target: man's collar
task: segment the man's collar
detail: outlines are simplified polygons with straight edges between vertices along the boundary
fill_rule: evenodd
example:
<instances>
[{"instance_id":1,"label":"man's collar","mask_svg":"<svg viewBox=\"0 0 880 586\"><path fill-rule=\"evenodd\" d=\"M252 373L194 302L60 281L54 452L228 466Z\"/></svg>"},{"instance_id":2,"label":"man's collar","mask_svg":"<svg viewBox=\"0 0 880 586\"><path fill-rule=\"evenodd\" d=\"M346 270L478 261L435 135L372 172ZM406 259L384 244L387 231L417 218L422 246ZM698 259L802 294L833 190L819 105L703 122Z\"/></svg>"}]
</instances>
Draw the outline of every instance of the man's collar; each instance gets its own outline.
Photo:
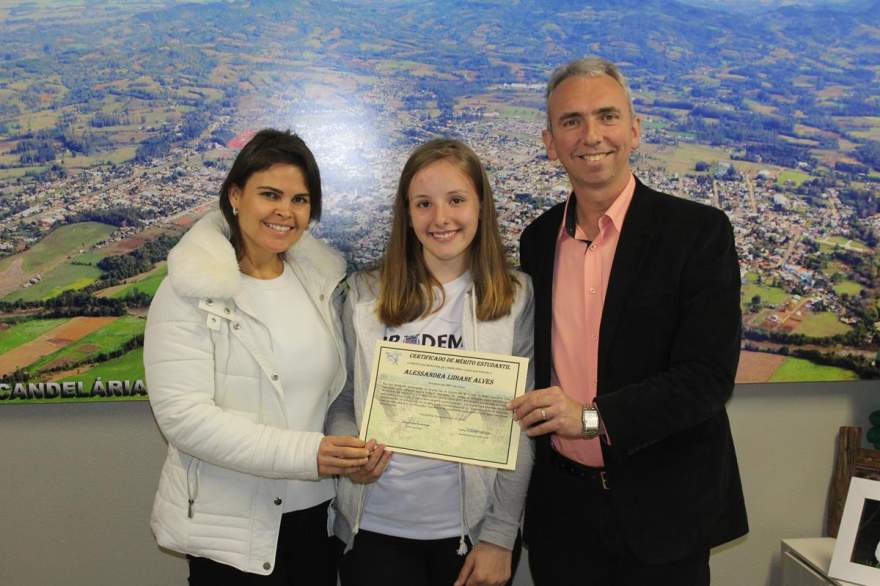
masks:
<instances>
[{"instance_id":1,"label":"man's collar","mask_svg":"<svg viewBox=\"0 0 880 586\"><path fill-rule=\"evenodd\" d=\"M576 222L577 212L577 199L573 191L569 196L564 215L564 228L569 237L575 238L576 230L577 226Z\"/></svg>"},{"instance_id":2,"label":"man's collar","mask_svg":"<svg viewBox=\"0 0 880 586\"><path fill-rule=\"evenodd\" d=\"M631 174L627 184L603 215L603 217L608 217L619 232L620 231L635 190L636 183L635 176ZM569 237L575 238L577 227L577 199L575 194L572 190L567 202L564 214L564 228Z\"/></svg>"}]
</instances>

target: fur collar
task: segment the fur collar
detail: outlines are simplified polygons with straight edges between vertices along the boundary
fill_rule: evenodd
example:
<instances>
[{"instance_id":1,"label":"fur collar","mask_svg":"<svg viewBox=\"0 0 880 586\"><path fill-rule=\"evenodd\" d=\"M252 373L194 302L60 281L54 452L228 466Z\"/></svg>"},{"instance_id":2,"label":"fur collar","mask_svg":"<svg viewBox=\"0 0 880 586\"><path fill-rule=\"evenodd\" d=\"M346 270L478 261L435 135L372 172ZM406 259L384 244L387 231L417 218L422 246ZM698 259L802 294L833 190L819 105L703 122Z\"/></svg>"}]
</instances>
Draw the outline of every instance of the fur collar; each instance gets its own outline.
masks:
<instances>
[{"instance_id":1,"label":"fur collar","mask_svg":"<svg viewBox=\"0 0 880 586\"><path fill-rule=\"evenodd\" d=\"M231 244L228 239L229 230L225 219L219 209L214 209L194 224L168 254L168 274L174 290L181 296L200 298L232 298L240 291L242 282L240 270ZM335 286L345 275L346 264L341 255L306 231L297 243L286 252L287 261L302 268L302 274L320 285L330 281Z\"/></svg>"}]
</instances>

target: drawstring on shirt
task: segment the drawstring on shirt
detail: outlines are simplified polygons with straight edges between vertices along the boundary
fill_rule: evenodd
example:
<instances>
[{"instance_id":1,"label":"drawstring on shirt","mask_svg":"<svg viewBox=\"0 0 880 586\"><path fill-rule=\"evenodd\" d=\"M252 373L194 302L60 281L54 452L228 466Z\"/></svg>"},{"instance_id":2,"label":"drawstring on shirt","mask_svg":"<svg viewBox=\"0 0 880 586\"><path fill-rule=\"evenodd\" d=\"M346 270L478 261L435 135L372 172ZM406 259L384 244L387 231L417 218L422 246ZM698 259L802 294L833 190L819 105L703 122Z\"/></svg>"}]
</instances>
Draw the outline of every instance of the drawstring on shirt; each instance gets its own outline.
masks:
<instances>
[{"instance_id":1,"label":"drawstring on shirt","mask_svg":"<svg viewBox=\"0 0 880 586\"><path fill-rule=\"evenodd\" d=\"M465 508L464 481L464 469L462 464L459 464L460 510L461 518L459 546L457 550L457 555L464 556L468 554L468 546L465 535L466 531ZM473 283L468 293L471 303L472 316L471 325L472 327L474 351L479 351L477 335L476 298Z\"/></svg>"},{"instance_id":2,"label":"drawstring on shirt","mask_svg":"<svg viewBox=\"0 0 880 586\"><path fill-rule=\"evenodd\" d=\"M460 506L461 521L460 526L460 536L459 545L456 553L459 556L465 556L468 552L467 542L465 536L465 516L464 493L464 473L463 464L459 463L459 470Z\"/></svg>"},{"instance_id":3,"label":"drawstring on shirt","mask_svg":"<svg viewBox=\"0 0 880 586\"><path fill-rule=\"evenodd\" d=\"M477 329L478 325L475 287L472 283L470 293L472 313L472 326L474 351L480 352L478 340Z\"/></svg>"}]
</instances>

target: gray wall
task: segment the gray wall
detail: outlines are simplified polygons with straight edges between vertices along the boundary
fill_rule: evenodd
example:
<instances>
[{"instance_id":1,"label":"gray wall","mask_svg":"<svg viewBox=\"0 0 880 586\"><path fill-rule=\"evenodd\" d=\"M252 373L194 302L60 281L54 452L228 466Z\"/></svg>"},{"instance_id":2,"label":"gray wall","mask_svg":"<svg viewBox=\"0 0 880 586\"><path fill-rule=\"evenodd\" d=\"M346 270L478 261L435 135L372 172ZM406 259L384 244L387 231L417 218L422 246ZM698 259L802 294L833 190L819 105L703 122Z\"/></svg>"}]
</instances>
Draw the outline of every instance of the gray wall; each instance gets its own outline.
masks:
<instances>
[{"instance_id":1,"label":"gray wall","mask_svg":"<svg viewBox=\"0 0 880 586\"><path fill-rule=\"evenodd\" d=\"M0 552L0 584L88 586L121 583L139 586L186 584L186 561L157 549L148 526L149 511L165 447L146 403L73 405L0 405ZM738 387L729 407L743 477L752 530L749 536L715 551L712 560L713 583L722 586L778 585L778 539L820 535L834 453L834 442L839 425L866 425L868 412L880 408L880 382L849 383L784 385L746 385ZM518 573L517 586L532 584L525 572Z\"/></svg>"}]
</instances>

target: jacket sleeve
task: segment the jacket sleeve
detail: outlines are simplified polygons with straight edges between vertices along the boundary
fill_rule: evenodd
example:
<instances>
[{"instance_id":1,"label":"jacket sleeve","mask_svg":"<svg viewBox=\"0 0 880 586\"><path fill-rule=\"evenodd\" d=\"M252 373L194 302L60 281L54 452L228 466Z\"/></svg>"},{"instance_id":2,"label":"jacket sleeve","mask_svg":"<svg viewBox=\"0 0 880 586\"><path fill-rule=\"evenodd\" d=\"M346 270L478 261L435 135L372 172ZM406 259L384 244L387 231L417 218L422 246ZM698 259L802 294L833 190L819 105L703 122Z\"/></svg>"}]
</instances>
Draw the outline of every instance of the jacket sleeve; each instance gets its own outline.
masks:
<instances>
[{"instance_id":1,"label":"jacket sleeve","mask_svg":"<svg viewBox=\"0 0 880 586\"><path fill-rule=\"evenodd\" d=\"M359 431L355 417L354 400L354 357L357 350L353 319L354 304L357 298L356 281L356 275L351 275L348 280L348 294L345 299L342 311L342 325L346 348L346 380L342 391L330 407L327 416L325 427L326 432L331 435L344 435L359 436Z\"/></svg>"},{"instance_id":2,"label":"jacket sleeve","mask_svg":"<svg viewBox=\"0 0 880 586\"><path fill-rule=\"evenodd\" d=\"M511 471L501 470L496 473L491 507L484 519L480 532L479 539L512 550L519 529L534 458L533 443L524 430L520 429L516 469ZM529 358L526 383L526 392L533 390L534 382L533 352L534 348L534 302L531 279L527 275L519 274L520 289L523 300L521 312L516 318L513 336L513 355Z\"/></svg>"},{"instance_id":3,"label":"jacket sleeve","mask_svg":"<svg viewBox=\"0 0 880 586\"><path fill-rule=\"evenodd\" d=\"M166 279L159 288L150 307L144 339L144 362L149 398L158 425L168 442L181 451L199 459L221 467L261 477L317 480L317 452L323 434L282 429L255 422L251 414L223 410L214 403L215 380L213 343L204 316L191 301L178 296Z\"/></svg>"},{"instance_id":4,"label":"jacket sleeve","mask_svg":"<svg viewBox=\"0 0 880 586\"><path fill-rule=\"evenodd\" d=\"M700 232L687 252L678 276L675 306L664 309L678 313L671 335L659 341L665 347L655 350L662 355L666 366L651 376L598 396L596 402L611 443L609 447L618 456L625 457L705 422L718 415L732 394L738 361L741 327L739 266L730 222L722 212L713 209L711 214L701 218ZM623 369L623 362L614 362L615 369ZM651 328L653 324L643 323L637 327ZM628 360L638 361L640 357L633 355Z\"/></svg>"}]
</instances>

